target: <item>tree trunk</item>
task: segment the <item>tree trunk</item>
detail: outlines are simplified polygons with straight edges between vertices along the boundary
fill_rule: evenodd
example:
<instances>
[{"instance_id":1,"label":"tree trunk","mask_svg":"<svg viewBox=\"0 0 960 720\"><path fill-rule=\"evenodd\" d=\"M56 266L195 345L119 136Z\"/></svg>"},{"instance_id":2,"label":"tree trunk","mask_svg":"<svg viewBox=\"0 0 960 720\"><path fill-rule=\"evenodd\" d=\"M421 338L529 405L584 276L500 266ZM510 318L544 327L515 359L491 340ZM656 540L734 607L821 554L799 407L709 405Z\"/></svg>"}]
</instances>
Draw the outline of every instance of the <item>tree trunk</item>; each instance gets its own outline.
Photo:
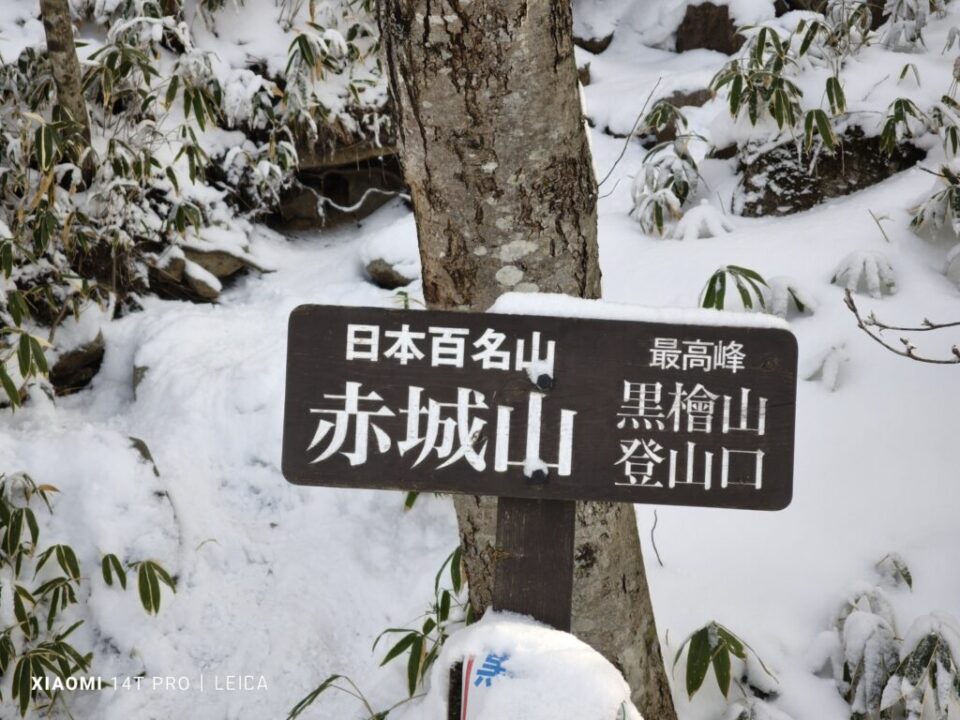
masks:
<instances>
[{"instance_id":1,"label":"tree trunk","mask_svg":"<svg viewBox=\"0 0 960 720\"><path fill-rule=\"evenodd\" d=\"M381 0L379 20L392 93L397 109L401 160L414 203L427 305L435 309L487 310L499 295L509 290L551 292L596 299L600 293L596 214L597 190L578 92L569 2L542 0ZM663 664L643 567L633 506L581 502L576 532L573 631L622 669L647 720L676 719ZM490 604L494 574L496 502L494 498L456 497L455 504L464 549L471 604L478 615Z\"/></svg>"},{"instance_id":2,"label":"tree trunk","mask_svg":"<svg viewBox=\"0 0 960 720\"><path fill-rule=\"evenodd\" d=\"M68 0L39 0L47 47L57 91L57 103L69 113L73 120L81 125L82 135L89 147L91 139L89 118L82 88L82 76L73 36L73 27Z\"/></svg>"}]
</instances>

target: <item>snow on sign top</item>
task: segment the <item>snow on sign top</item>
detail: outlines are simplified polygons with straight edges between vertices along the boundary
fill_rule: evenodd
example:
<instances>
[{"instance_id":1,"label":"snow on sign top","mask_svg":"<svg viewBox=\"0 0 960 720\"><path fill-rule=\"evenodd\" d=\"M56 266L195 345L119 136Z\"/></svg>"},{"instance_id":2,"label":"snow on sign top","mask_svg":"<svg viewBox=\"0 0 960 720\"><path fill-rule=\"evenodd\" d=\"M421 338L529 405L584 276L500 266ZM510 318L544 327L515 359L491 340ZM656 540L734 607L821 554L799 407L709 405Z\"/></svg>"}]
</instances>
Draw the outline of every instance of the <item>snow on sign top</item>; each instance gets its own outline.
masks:
<instances>
[{"instance_id":1,"label":"snow on sign top","mask_svg":"<svg viewBox=\"0 0 960 720\"><path fill-rule=\"evenodd\" d=\"M556 316L534 307L532 315L409 311L331 306L300 306L290 316L282 469L287 479L298 484L572 500L594 500L774 510L786 507L791 499L798 347L792 333L780 327L666 323ZM569 306L570 315L598 313L604 308L579 309Z\"/></svg>"}]
</instances>

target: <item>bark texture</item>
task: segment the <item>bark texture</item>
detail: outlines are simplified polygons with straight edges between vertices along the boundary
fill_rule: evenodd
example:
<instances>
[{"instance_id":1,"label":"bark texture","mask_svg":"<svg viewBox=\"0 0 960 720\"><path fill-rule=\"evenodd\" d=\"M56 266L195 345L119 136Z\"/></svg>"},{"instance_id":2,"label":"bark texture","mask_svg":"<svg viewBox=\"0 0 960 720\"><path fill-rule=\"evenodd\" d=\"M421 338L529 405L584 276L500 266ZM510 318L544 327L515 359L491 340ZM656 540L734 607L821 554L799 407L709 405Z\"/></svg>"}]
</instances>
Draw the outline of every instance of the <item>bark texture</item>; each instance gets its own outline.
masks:
<instances>
[{"instance_id":1,"label":"bark texture","mask_svg":"<svg viewBox=\"0 0 960 720\"><path fill-rule=\"evenodd\" d=\"M58 104L71 115L74 121L81 124L83 137L89 147L91 137L88 112L83 94L81 69L74 42L73 29L68 0L39 0L47 47L57 92Z\"/></svg>"},{"instance_id":2,"label":"bark texture","mask_svg":"<svg viewBox=\"0 0 960 720\"><path fill-rule=\"evenodd\" d=\"M486 311L499 295L510 290L552 292L596 299L600 293L596 212L597 189L577 86L570 3L544 0L380 0L379 22L393 97L397 109L400 156L416 214L425 298L430 308ZM580 503L576 532L573 631L622 669L646 720L672 720L676 718L662 659L640 549L634 510L630 505ZM465 556L471 603L479 616L490 603L497 555L495 543L496 499L457 496L455 503Z\"/></svg>"}]
</instances>

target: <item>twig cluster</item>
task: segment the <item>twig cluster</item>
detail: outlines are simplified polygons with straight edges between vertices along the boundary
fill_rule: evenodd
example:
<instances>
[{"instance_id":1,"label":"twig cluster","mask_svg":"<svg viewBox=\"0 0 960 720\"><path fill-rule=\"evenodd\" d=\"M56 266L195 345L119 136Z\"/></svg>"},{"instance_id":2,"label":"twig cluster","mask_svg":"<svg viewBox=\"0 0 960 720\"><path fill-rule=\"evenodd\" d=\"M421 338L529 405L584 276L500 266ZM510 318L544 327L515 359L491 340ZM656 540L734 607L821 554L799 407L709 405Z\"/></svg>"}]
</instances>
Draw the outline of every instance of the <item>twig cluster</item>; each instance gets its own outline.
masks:
<instances>
[{"instance_id":1,"label":"twig cluster","mask_svg":"<svg viewBox=\"0 0 960 720\"><path fill-rule=\"evenodd\" d=\"M942 358L921 355L916 352L916 347L907 336L899 337L902 348L890 343L881 335L885 331L914 332L924 332L954 327L960 327L960 322L935 323L925 318L919 326L915 327L889 325L881 321L871 312L866 317L862 316L855 302L851 291L847 290L845 294L845 303L848 309L856 316L858 327L878 343L888 350L896 354L916 361L934 364L960 364L960 348L955 344L950 347L952 357Z\"/></svg>"}]
</instances>

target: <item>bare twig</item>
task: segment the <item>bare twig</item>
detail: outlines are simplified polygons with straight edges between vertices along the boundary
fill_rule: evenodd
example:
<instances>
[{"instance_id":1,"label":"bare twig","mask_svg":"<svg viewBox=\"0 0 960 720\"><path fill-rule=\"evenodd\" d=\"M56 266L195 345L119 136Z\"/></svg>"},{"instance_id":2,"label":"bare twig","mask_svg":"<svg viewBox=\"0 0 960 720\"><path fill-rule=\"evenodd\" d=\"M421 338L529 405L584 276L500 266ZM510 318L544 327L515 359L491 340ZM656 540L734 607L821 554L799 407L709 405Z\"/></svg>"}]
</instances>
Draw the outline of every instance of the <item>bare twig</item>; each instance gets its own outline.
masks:
<instances>
[{"instance_id":1,"label":"bare twig","mask_svg":"<svg viewBox=\"0 0 960 720\"><path fill-rule=\"evenodd\" d=\"M598 182L598 187L602 186L611 175L625 154L628 146L633 137L636 130L645 114L646 109L655 92L662 81L662 77L659 77L656 83L648 95L637 117L631 130L625 139L623 147L618 157L604 177Z\"/></svg>"},{"instance_id":2,"label":"bare twig","mask_svg":"<svg viewBox=\"0 0 960 720\"><path fill-rule=\"evenodd\" d=\"M651 540L651 544L653 548L658 562L661 567L664 567L660 554L655 541L655 537L654 532L657 526L658 520L658 516L657 511L658 510L654 509L654 522L651 528L650 535Z\"/></svg>"},{"instance_id":3,"label":"bare twig","mask_svg":"<svg viewBox=\"0 0 960 720\"><path fill-rule=\"evenodd\" d=\"M948 323L937 325L925 319L922 327L916 328L889 326L879 321L872 313L866 318L862 317L855 302L851 291L847 290L845 296L845 303L850 311L854 314L857 320L858 327L879 344L893 353L916 361L934 364L960 364L960 349L956 344L951 347L952 358L935 358L917 354L916 348L906 336L899 339L903 347L902 349L887 342L882 336L883 330L896 330L912 332L918 332L960 326L960 322ZM871 328L877 328L876 333Z\"/></svg>"},{"instance_id":4,"label":"bare twig","mask_svg":"<svg viewBox=\"0 0 960 720\"><path fill-rule=\"evenodd\" d=\"M883 227L881 223L881 218L874 214L873 211L868 209L868 212L875 223L879 229L882 235L887 242L893 244L890 238ZM886 219L886 216L883 217Z\"/></svg>"}]
</instances>

